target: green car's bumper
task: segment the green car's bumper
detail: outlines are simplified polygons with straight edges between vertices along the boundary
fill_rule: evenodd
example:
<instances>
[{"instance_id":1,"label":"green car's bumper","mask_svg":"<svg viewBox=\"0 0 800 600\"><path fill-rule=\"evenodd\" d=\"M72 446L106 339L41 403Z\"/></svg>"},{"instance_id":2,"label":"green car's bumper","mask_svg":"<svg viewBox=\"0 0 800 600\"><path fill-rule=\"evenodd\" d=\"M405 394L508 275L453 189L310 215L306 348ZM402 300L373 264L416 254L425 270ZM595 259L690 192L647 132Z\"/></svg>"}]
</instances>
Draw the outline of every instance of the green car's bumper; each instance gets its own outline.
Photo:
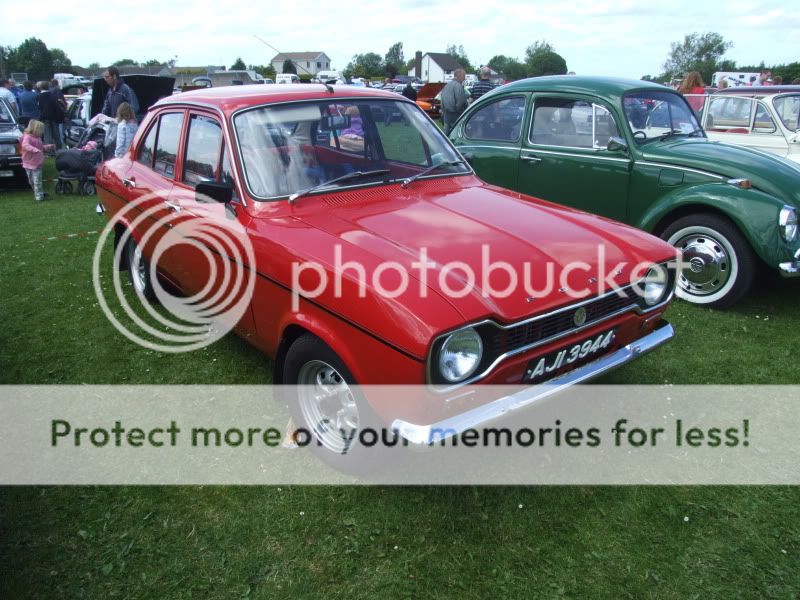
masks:
<instances>
[{"instance_id":1,"label":"green car's bumper","mask_svg":"<svg viewBox=\"0 0 800 600\"><path fill-rule=\"evenodd\" d=\"M794 256L794 260L792 261L781 263L778 266L782 276L787 277L796 277L800 276L800 249L798 249Z\"/></svg>"}]
</instances>

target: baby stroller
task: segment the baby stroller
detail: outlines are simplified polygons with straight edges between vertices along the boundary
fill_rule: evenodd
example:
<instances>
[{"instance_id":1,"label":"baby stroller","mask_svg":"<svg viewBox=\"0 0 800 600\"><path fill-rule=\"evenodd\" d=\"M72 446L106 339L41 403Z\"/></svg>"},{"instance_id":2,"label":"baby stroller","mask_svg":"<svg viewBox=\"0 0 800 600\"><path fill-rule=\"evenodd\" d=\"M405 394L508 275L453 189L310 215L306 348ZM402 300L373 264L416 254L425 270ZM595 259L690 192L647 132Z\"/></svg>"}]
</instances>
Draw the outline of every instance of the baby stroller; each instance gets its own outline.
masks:
<instances>
[{"instance_id":1,"label":"baby stroller","mask_svg":"<svg viewBox=\"0 0 800 600\"><path fill-rule=\"evenodd\" d=\"M98 165L105 160L113 156L116 136L116 123L110 122L96 122L86 129L80 139L76 148L59 152L56 157L56 167L59 171L55 189L55 194L72 194L76 192L80 195L96 195L95 178L95 172Z\"/></svg>"}]
</instances>

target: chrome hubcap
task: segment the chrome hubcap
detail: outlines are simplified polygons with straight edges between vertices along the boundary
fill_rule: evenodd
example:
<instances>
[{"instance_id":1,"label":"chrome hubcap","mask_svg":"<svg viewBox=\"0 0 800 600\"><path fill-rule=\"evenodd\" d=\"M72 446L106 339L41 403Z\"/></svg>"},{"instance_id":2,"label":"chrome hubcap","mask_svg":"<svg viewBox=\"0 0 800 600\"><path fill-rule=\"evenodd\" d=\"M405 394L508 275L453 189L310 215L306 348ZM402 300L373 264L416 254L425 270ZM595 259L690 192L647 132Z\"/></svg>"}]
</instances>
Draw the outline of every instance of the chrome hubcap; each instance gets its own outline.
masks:
<instances>
[{"instance_id":1,"label":"chrome hubcap","mask_svg":"<svg viewBox=\"0 0 800 600\"><path fill-rule=\"evenodd\" d=\"M312 360L301 367L298 377L298 394L299 406L304 418L324 447L334 452L345 453L350 447L359 424L358 408L352 392L342 376L332 366L322 361Z\"/></svg>"},{"instance_id":2,"label":"chrome hubcap","mask_svg":"<svg viewBox=\"0 0 800 600\"><path fill-rule=\"evenodd\" d=\"M690 294L703 296L715 293L724 288L730 279L733 267L731 258L724 244L705 234L693 233L682 237L673 244L683 252L683 268L679 277L679 285Z\"/></svg>"},{"instance_id":3,"label":"chrome hubcap","mask_svg":"<svg viewBox=\"0 0 800 600\"><path fill-rule=\"evenodd\" d=\"M131 263L129 266L133 275L132 281L137 292L141 294L145 292L147 279L147 267L143 258L141 250L139 246L135 244Z\"/></svg>"}]
</instances>

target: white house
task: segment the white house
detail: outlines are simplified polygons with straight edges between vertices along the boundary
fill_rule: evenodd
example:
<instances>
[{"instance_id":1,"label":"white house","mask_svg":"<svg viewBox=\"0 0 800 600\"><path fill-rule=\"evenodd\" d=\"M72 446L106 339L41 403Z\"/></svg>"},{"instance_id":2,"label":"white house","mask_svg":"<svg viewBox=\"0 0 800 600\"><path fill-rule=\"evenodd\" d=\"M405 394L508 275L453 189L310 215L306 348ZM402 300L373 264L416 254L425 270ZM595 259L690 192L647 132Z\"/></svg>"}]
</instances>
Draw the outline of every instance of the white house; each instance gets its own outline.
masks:
<instances>
[{"instance_id":1,"label":"white house","mask_svg":"<svg viewBox=\"0 0 800 600\"><path fill-rule=\"evenodd\" d=\"M421 59L421 79L426 82L445 82L451 80L456 69L463 68L452 55L444 53L425 53ZM415 68L411 68L408 73L409 76L415 76Z\"/></svg>"},{"instance_id":2,"label":"white house","mask_svg":"<svg viewBox=\"0 0 800 600\"><path fill-rule=\"evenodd\" d=\"M283 66L286 59L290 60L294 63L298 75L308 74L315 75L319 72L331 70L331 59L324 52L318 51L311 51L307 52L301 52L279 53L270 61L272 66L278 74L283 73Z\"/></svg>"}]
</instances>

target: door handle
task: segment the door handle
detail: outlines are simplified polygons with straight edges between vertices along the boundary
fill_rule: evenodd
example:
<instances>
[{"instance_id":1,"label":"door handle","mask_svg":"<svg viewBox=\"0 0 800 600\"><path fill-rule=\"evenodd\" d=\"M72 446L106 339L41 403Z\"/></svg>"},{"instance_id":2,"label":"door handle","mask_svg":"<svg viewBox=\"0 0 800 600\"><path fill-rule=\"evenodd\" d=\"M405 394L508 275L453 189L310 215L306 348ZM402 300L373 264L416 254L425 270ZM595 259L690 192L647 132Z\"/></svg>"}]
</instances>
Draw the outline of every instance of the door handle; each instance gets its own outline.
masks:
<instances>
[{"instance_id":1,"label":"door handle","mask_svg":"<svg viewBox=\"0 0 800 600\"><path fill-rule=\"evenodd\" d=\"M182 209L180 205L170 202L165 200L165 205L172 211L176 213L180 213Z\"/></svg>"},{"instance_id":2,"label":"door handle","mask_svg":"<svg viewBox=\"0 0 800 600\"><path fill-rule=\"evenodd\" d=\"M521 159L527 162L533 163L537 163L541 162L542 159L538 157L531 155L521 155Z\"/></svg>"},{"instance_id":3,"label":"door handle","mask_svg":"<svg viewBox=\"0 0 800 600\"><path fill-rule=\"evenodd\" d=\"M132 179L123 179L123 183L126 187L131 188L135 188L136 184L135 179L131 178Z\"/></svg>"}]
</instances>

